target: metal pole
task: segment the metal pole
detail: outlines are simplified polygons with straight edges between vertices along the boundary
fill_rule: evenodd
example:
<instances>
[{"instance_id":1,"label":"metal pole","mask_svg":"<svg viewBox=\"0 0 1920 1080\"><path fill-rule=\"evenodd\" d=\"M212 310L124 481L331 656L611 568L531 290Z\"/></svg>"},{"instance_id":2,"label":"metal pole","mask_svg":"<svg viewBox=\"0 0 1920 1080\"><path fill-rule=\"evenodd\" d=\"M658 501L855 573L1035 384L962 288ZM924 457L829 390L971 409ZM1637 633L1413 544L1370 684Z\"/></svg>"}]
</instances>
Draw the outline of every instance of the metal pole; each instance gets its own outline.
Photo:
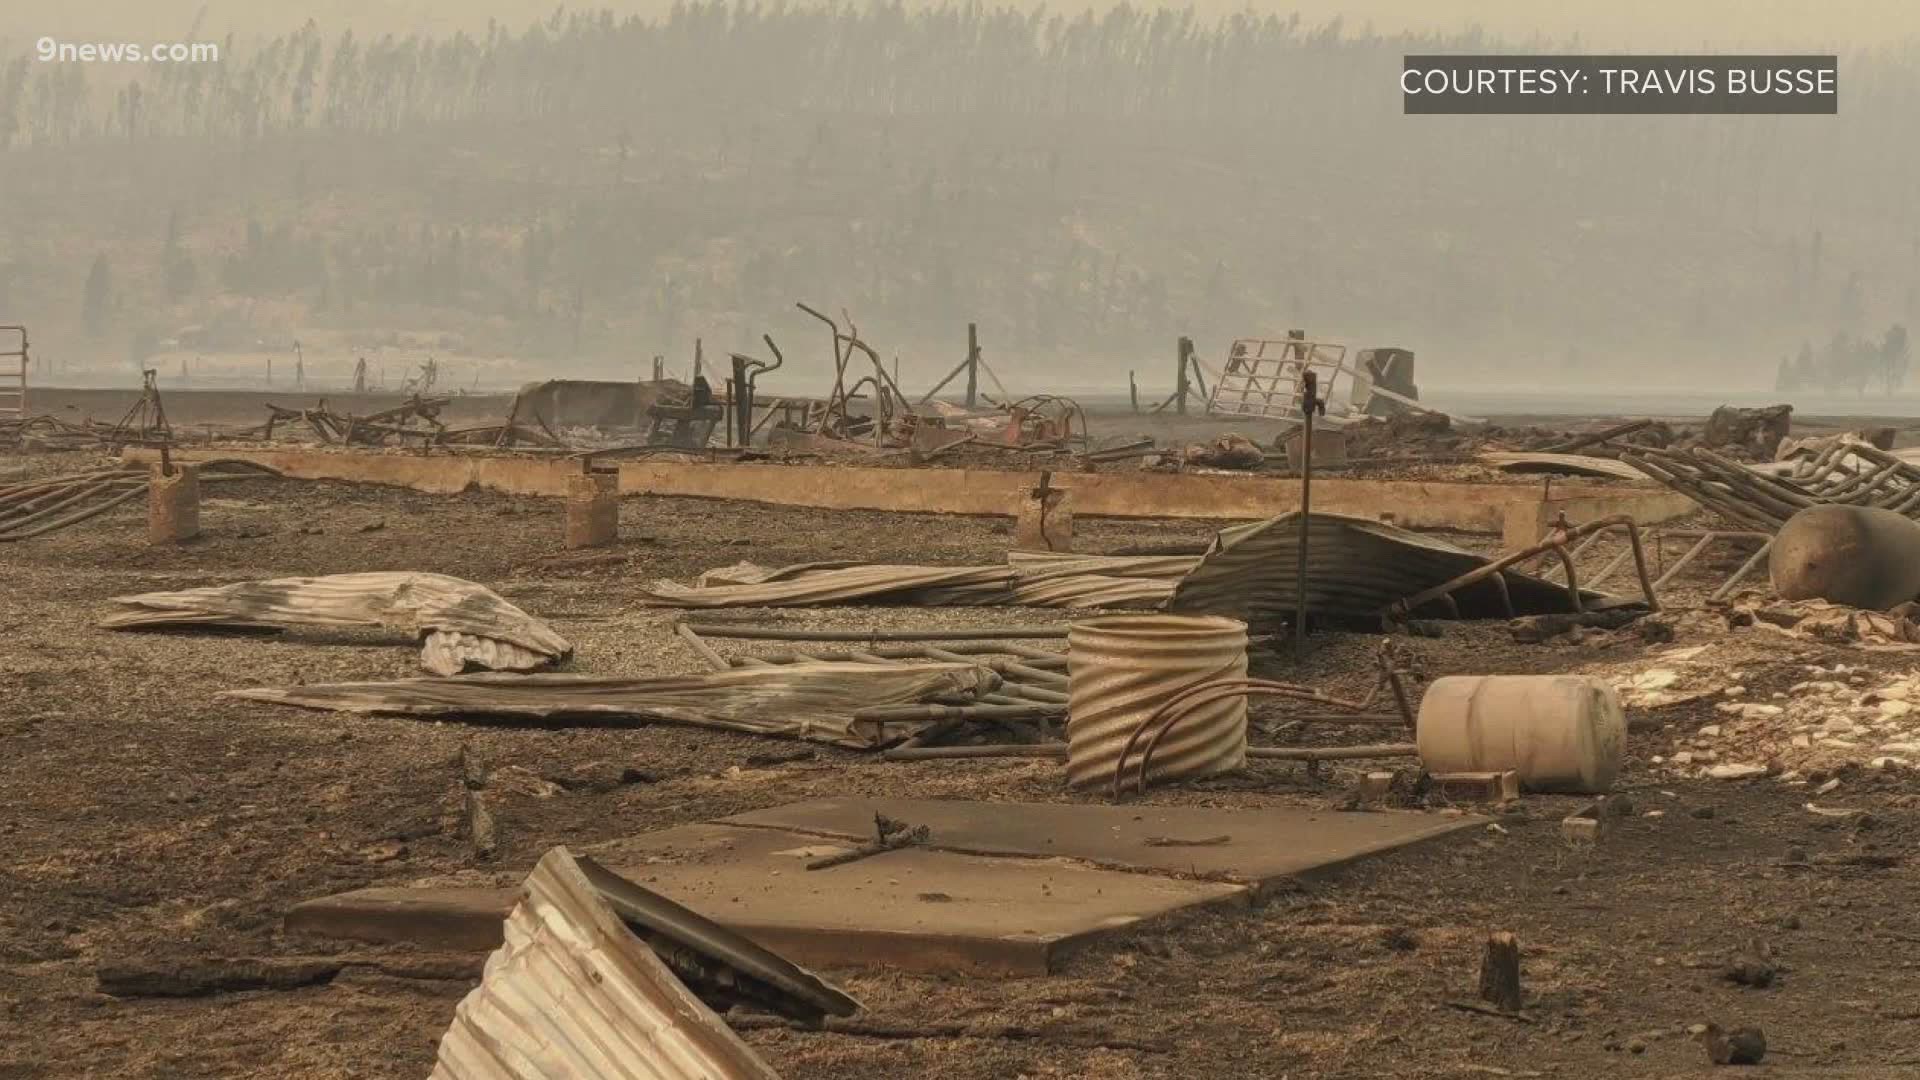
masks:
<instances>
[{"instance_id":1,"label":"metal pole","mask_svg":"<svg viewBox=\"0 0 1920 1080\"><path fill-rule=\"evenodd\" d=\"M1310 507L1310 495L1312 472L1312 441L1315 411L1324 412L1324 403L1317 395L1317 376L1310 368L1301 374L1303 422L1301 476L1302 489L1299 522L1299 538L1296 583L1296 617L1294 623L1294 648L1296 659L1305 660L1307 651L1308 582Z\"/></svg>"},{"instance_id":2,"label":"metal pole","mask_svg":"<svg viewBox=\"0 0 1920 1080\"><path fill-rule=\"evenodd\" d=\"M967 384L965 403L967 408L971 409L977 406L979 350L977 335L977 323L968 323Z\"/></svg>"},{"instance_id":3,"label":"metal pole","mask_svg":"<svg viewBox=\"0 0 1920 1080\"><path fill-rule=\"evenodd\" d=\"M1190 339L1183 336L1178 339L1177 346L1176 401L1178 414L1184 417L1187 413L1188 379L1188 358L1192 345Z\"/></svg>"}]
</instances>

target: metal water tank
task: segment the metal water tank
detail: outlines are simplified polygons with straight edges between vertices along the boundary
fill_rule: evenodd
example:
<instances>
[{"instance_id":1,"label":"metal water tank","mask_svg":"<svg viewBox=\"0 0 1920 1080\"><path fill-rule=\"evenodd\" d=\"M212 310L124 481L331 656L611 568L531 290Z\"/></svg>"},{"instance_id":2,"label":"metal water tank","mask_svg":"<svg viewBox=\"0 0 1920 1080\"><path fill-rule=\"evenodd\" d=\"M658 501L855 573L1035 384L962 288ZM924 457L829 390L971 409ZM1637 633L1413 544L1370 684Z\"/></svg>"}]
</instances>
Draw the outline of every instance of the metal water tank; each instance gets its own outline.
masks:
<instances>
[{"instance_id":1,"label":"metal water tank","mask_svg":"<svg viewBox=\"0 0 1920 1080\"><path fill-rule=\"evenodd\" d=\"M1625 748L1627 726L1617 694L1610 685L1590 677L1574 675L1443 676L1432 683L1421 702L1417 722L1416 744L1423 766L1432 773L1516 771L1522 787L1530 791L1599 794L1610 789L1618 773Z\"/></svg>"},{"instance_id":2,"label":"metal water tank","mask_svg":"<svg viewBox=\"0 0 1920 1080\"><path fill-rule=\"evenodd\" d=\"M1071 788L1112 786L1119 757L1135 730L1174 695L1202 683L1246 677L1246 624L1222 617L1152 614L1093 618L1073 623L1068 635L1069 700L1067 775ZM1186 715L1154 751L1149 781L1199 777L1237 770L1245 764L1247 701L1243 694L1207 704ZM1128 763L1130 774L1140 764L1137 757Z\"/></svg>"}]
</instances>

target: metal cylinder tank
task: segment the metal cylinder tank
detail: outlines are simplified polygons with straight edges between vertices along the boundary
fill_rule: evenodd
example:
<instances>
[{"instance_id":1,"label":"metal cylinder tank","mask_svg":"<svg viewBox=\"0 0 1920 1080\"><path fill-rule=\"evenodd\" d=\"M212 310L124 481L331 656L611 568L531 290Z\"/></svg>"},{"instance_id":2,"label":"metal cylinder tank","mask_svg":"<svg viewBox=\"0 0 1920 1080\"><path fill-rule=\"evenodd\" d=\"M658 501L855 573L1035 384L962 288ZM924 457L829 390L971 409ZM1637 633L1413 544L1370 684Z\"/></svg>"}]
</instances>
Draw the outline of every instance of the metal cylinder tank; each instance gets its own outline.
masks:
<instances>
[{"instance_id":1,"label":"metal cylinder tank","mask_svg":"<svg viewBox=\"0 0 1920 1080\"><path fill-rule=\"evenodd\" d=\"M1111 786L1120 754L1135 730L1175 694L1205 682L1246 677L1246 624L1224 617L1151 614L1103 617L1073 623L1068 634L1069 699L1067 775L1071 788ZM1154 753L1149 781L1207 776L1239 769L1245 761L1247 713L1246 697L1236 696L1196 709L1169 732ZM1138 768L1137 755L1127 768Z\"/></svg>"},{"instance_id":2,"label":"metal cylinder tank","mask_svg":"<svg viewBox=\"0 0 1920 1080\"><path fill-rule=\"evenodd\" d=\"M1831 504L1810 507L1793 514L1775 537L1769 555L1769 573L1775 591L1785 600L1820 599L1864 609L1883 610L1920 597L1920 523L1891 510Z\"/></svg>"},{"instance_id":3,"label":"metal cylinder tank","mask_svg":"<svg viewBox=\"0 0 1920 1080\"><path fill-rule=\"evenodd\" d=\"M1616 692L1605 683L1583 675L1446 676L1433 681L1420 704L1415 742L1423 765L1431 773L1515 771L1523 788L1530 791L1598 794L1610 790L1619 770L1626 739L1626 723Z\"/></svg>"}]
</instances>

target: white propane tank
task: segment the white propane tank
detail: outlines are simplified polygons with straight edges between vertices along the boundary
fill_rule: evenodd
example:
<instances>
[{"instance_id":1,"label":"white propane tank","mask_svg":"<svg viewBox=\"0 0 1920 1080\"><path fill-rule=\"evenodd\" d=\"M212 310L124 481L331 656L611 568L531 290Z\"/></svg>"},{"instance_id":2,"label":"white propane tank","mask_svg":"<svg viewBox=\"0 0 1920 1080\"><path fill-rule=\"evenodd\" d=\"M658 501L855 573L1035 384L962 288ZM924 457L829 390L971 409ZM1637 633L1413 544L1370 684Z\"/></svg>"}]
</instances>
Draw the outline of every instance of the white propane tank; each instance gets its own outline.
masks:
<instances>
[{"instance_id":1,"label":"white propane tank","mask_svg":"<svg viewBox=\"0 0 1920 1080\"><path fill-rule=\"evenodd\" d=\"M1626 723L1616 692L1607 684L1583 675L1446 676L1432 682L1420 704L1415 742L1423 765L1431 773L1516 771L1523 789L1539 792L1599 794L1610 790L1619 770L1626 739Z\"/></svg>"}]
</instances>

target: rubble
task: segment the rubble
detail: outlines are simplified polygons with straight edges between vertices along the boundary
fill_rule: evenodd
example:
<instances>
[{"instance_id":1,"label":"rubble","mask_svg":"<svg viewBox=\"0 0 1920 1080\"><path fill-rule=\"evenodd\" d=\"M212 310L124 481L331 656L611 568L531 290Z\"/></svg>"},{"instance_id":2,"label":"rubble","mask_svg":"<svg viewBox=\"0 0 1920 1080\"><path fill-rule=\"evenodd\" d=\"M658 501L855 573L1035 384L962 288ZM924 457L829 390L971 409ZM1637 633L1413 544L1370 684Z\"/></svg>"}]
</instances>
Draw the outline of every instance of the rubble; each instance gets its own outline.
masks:
<instances>
[{"instance_id":1,"label":"rubble","mask_svg":"<svg viewBox=\"0 0 1920 1080\"><path fill-rule=\"evenodd\" d=\"M1707 421L1701 436L1701 444L1710 448L1723 448L1747 453L1756 461L1773 461L1778 446L1790 433L1793 408L1789 403L1759 408L1747 408L1725 405L1715 409Z\"/></svg>"}]
</instances>

